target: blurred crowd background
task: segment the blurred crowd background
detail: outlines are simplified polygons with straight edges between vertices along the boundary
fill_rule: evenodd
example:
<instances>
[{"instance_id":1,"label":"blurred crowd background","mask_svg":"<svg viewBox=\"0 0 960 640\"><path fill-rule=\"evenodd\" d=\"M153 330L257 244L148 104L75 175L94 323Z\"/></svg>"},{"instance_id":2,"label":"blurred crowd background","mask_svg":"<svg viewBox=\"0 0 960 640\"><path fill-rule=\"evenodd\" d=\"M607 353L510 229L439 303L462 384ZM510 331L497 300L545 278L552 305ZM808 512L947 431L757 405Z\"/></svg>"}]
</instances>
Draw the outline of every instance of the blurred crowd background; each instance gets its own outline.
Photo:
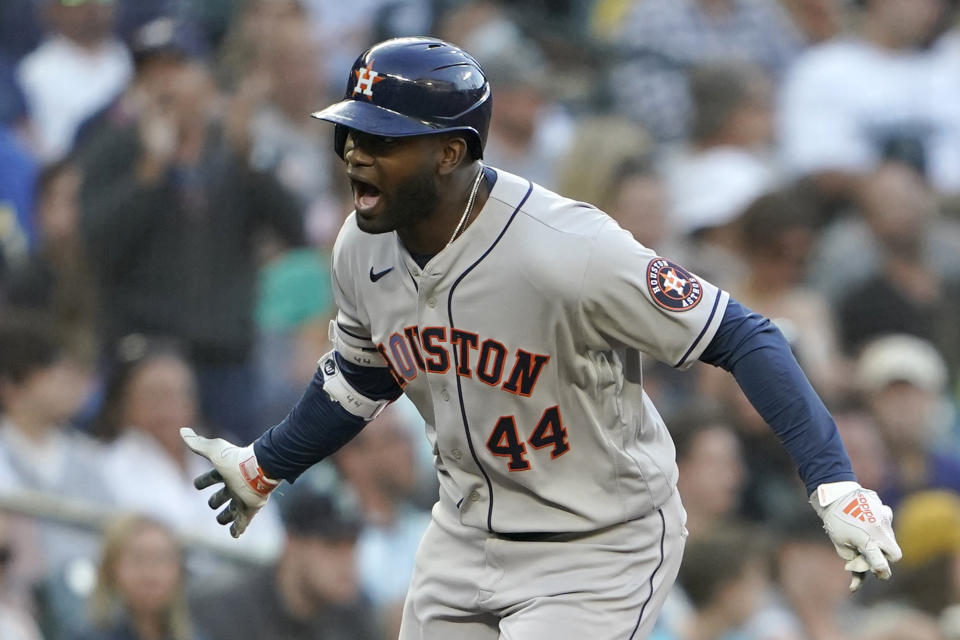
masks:
<instances>
[{"instance_id":1,"label":"blurred crowd background","mask_svg":"<svg viewBox=\"0 0 960 640\"><path fill-rule=\"evenodd\" d=\"M690 538L680 579L657 628L657 640L943 640L960 638L960 430L956 414L960 368L960 37L957 0L1 0L0 5L0 639L9 640L394 639L412 562L437 489L417 412L401 400L337 455L279 494L236 542L218 524L190 480L206 467L178 439L181 425L246 443L287 414L325 350L332 308L327 258L352 200L327 126L307 115L341 97L350 63L368 44L396 35L433 34L461 45L480 59L494 87L494 111L485 160L609 212L642 243L688 267L776 321L836 419L858 476L896 510L895 528L905 555L889 585L871 580L855 597L788 458L728 375L701 364L683 375L652 361L644 365L646 387L675 437Z\"/></svg>"}]
</instances>

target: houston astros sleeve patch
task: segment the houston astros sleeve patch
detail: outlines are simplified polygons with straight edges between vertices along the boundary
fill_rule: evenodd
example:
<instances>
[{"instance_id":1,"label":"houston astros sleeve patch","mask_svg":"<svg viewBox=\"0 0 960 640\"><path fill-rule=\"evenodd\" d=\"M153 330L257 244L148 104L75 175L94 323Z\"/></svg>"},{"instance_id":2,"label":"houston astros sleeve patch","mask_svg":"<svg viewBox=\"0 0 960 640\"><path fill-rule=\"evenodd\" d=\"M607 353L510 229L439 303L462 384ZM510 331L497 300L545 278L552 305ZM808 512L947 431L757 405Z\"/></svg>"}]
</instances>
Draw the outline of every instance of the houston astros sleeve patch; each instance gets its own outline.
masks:
<instances>
[{"instance_id":1,"label":"houston astros sleeve patch","mask_svg":"<svg viewBox=\"0 0 960 640\"><path fill-rule=\"evenodd\" d=\"M678 312L687 311L696 307L702 298L703 294L702 286L697 278L687 270L675 263L662 257L657 257L649 262L647 269L647 285L650 293L655 303L665 309Z\"/></svg>"}]
</instances>

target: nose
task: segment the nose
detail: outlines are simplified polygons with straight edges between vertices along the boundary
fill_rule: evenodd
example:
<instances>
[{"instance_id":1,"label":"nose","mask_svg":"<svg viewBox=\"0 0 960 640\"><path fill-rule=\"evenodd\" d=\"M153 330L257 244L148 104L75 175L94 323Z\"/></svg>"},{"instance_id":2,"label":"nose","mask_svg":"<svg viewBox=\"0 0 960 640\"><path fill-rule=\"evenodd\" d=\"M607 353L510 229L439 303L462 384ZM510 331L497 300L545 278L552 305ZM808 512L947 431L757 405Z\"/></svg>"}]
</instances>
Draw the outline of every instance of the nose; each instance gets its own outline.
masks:
<instances>
[{"instance_id":1,"label":"nose","mask_svg":"<svg viewBox=\"0 0 960 640\"><path fill-rule=\"evenodd\" d=\"M370 166L372 163L372 156L364 150L358 142L358 138L353 131L349 131L346 136L344 144L344 152L343 156L346 163L353 166Z\"/></svg>"}]
</instances>

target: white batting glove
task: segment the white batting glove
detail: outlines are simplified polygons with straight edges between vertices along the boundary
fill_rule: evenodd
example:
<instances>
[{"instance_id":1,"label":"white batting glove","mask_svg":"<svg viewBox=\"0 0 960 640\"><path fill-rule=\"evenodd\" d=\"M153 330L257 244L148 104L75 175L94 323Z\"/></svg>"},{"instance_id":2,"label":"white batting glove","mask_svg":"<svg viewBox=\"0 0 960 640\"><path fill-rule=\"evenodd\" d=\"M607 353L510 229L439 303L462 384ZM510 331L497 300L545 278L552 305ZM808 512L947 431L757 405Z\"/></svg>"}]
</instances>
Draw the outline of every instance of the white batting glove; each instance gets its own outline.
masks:
<instances>
[{"instance_id":1,"label":"white batting glove","mask_svg":"<svg viewBox=\"0 0 960 640\"><path fill-rule=\"evenodd\" d=\"M217 509L229 500L229 505L216 516L217 522L223 525L231 523L230 532L235 539L244 532L253 517L266 503L270 493L278 486L279 481L268 478L258 464L252 445L240 448L220 438L210 439L199 436L190 428L181 428L180 435L190 449L213 463L214 469L196 478L193 485L199 490L222 482L225 486L211 496L207 504L213 509Z\"/></svg>"},{"instance_id":2,"label":"white batting glove","mask_svg":"<svg viewBox=\"0 0 960 640\"><path fill-rule=\"evenodd\" d=\"M892 510L881 502L875 491L863 489L857 482L846 481L820 485L810 497L811 504L823 521L824 527L841 558L846 560L845 569L853 574L850 590L855 592L859 589L867 573L872 571L879 579L888 580L891 575L890 563L901 560L902 552L896 541L892 527Z\"/></svg>"}]
</instances>

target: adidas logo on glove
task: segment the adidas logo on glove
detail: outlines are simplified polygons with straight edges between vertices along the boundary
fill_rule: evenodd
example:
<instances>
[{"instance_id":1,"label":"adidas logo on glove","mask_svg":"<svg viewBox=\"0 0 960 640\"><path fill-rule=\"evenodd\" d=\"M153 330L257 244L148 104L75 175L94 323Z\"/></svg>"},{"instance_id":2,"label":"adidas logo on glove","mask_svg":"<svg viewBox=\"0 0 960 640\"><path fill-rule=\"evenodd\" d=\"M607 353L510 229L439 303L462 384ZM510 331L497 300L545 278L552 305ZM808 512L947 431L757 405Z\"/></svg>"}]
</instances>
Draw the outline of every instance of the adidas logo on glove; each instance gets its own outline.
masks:
<instances>
[{"instance_id":1,"label":"adidas logo on glove","mask_svg":"<svg viewBox=\"0 0 960 640\"><path fill-rule=\"evenodd\" d=\"M877 523L877 520L869 506L866 495L860 494L852 500L842 511L846 514L858 519L863 522Z\"/></svg>"}]
</instances>

